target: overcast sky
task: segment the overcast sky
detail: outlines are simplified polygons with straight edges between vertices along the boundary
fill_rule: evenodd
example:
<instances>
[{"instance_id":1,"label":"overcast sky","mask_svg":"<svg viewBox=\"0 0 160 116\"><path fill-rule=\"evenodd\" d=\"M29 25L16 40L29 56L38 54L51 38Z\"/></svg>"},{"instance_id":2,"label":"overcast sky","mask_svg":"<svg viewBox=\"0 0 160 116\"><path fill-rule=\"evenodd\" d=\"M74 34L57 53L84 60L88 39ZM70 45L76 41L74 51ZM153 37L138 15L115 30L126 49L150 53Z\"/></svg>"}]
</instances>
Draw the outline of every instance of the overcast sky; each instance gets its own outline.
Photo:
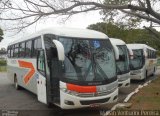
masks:
<instances>
[{"instance_id":1,"label":"overcast sky","mask_svg":"<svg viewBox=\"0 0 160 116\"><path fill-rule=\"evenodd\" d=\"M62 23L62 18L58 18L56 19L52 18L51 20L51 18L47 20L43 20L38 23L37 24L25 29L25 30L20 33L15 35L15 33L8 32L6 31L4 32L4 36L3 36L4 38L0 44L0 48L4 47L6 48L9 43L16 40L16 39L20 39L24 37L25 36L31 35L32 33L36 33L35 32L45 28L53 26L56 27L63 27L80 28L86 28L88 25L97 23L98 22L102 22L102 17L99 13L99 11L92 11L94 12L82 13L78 14L73 16L64 23ZM4 27L6 26L1 23L0 27L3 29L4 28L6 28ZM147 24L143 23L145 24L141 24L141 28L142 27ZM159 31L160 31L160 28L156 29ZM14 33L14 37L13 35Z\"/></svg>"},{"instance_id":2,"label":"overcast sky","mask_svg":"<svg viewBox=\"0 0 160 116\"><path fill-rule=\"evenodd\" d=\"M64 27L79 28L85 28L89 25L92 24L103 21L101 19L102 16L100 16L99 11L95 11L93 12L84 13L82 14L78 14L73 16L64 23L62 23L62 18L52 19L45 20L45 21L43 20L38 23L37 24L30 27L26 29L22 32L13 36L10 36L14 34L13 33L5 31L4 34L4 38L0 44L0 48L4 47L6 48L9 43L17 39L20 39L24 37L22 36L27 36L33 33L34 33L39 30L49 27L53 26L56 27L62 27L66 26ZM2 26L5 26L1 24L1 28L3 29L4 27Z\"/></svg>"}]
</instances>

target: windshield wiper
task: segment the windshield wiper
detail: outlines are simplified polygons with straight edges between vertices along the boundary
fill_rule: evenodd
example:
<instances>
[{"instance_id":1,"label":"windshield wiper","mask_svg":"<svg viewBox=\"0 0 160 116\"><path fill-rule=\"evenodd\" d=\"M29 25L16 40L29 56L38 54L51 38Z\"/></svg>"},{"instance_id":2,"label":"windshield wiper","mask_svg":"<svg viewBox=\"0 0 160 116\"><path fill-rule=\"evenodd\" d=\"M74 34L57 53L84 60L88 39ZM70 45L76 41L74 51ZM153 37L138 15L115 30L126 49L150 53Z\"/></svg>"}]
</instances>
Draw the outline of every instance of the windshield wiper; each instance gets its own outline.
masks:
<instances>
[{"instance_id":1,"label":"windshield wiper","mask_svg":"<svg viewBox=\"0 0 160 116\"><path fill-rule=\"evenodd\" d=\"M110 79L108 77L103 70L96 61L95 57L95 53L93 53L93 62L95 66L95 69L96 69L96 66L98 68L100 72L103 76L104 77L107 77L105 78ZM96 75L97 74L97 70L96 70L95 71ZM96 77L96 76L95 75L95 77ZM104 79L104 78L103 78L103 79Z\"/></svg>"},{"instance_id":2,"label":"windshield wiper","mask_svg":"<svg viewBox=\"0 0 160 116\"><path fill-rule=\"evenodd\" d=\"M108 79L110 79L108 77L100 66L96 61L96 63L98 68L101 74Z\"/></svg>"},{"instance_id":3,"label":"windshield wiper","mask_svg":"<svg viewBox=\"0 0 160 116\"><path fill-rule=\"evenodd\" d=\"M90 63L90 64L86 72L85 71L84 77L87 77L83 80L86 80L89 73L92 66L92 63Z\"/></svg>"}]
</instances>

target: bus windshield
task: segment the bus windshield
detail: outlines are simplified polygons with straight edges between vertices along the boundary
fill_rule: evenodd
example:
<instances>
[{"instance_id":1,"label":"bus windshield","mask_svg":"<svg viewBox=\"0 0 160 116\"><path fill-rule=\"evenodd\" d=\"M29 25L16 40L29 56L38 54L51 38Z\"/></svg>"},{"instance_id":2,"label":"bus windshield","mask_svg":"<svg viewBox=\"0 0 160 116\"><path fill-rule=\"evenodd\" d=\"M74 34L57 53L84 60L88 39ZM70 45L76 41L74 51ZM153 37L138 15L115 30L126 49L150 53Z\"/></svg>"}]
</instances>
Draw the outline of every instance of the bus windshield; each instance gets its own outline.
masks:
<instances>
[{"instance_id":1,"label":"bus windshield","mask_svg":"<svg viewBox=\"0 0 160 116\"><path fill-rule=\"evenodd\" d=\"M130 59L130 69L133 70L139 69L142 68L143 64L144 64L144 60L143 51L142 49L135 49L137 50L132 50L133 52L133 59Z\"/></svg>"},{"instance_id":2,"label":"bus windshield","mask_svg":"<svg viewBox=\"0 0 160 116\"><path fill-rule=\"evenodd\" d=\"M129 71L129 60L128 51L126 45L117 45L119 52L119 58L116 62L117 66L117 74L122 74L130 72Z\"/></svg>"},{"instance_id":3,"label":"bus windshield","mask_svg":"<svg viewBox=\"0 0 160 116\"><path fill-rule=\"evenodd\" d=\"M90 84L90 85L94 85L97 81L97 84L102 84L101 82L103 81L108 82L106 81L111 82L111 80L116 79L116 68L114 54L113 49L109 40L91 39L83 39L59 37L59 41L64 45L65 52L64 71L64 78L68 80L72 80L84 83L84 82Z\"/></svg>"}]
</instances>

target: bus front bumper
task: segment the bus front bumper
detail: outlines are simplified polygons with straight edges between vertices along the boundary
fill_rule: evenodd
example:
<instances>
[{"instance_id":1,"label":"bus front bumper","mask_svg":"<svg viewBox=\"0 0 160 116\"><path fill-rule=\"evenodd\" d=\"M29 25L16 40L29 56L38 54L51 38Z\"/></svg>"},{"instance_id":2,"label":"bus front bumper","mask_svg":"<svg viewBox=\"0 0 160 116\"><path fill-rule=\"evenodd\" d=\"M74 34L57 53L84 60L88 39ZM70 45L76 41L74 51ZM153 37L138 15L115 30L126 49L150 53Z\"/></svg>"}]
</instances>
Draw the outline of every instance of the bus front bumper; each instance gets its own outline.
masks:
<instances>
[{"instance_id":1,"label":"bus front bumper","mask_svg":"<svg viewBox=\"0 0 160 116\"><path fill-rule=\"evenodd\" d=\"M105 104L113 103L117 101L118 97L118 87L115 91L107 95L102 96L90 97L80 97L68 94L62 91L60 91L61 97L61 104L60 102L61 106L59 106L63 109L74 109L79 108L90 107L94 107Z\"/></svg>"},{"instance_id":2,"label":"bus front bumper","mask_svg":"<svg viewBox=\"0 0 160 116\"><path fill-rule=\"evenodd\" d=\"M143 74L141 73L137 73L139 74L133 74L135 75L131 74L130 76L131 80L143 80L144 78Z\"/></svg>"},{"instance_id":3,"label":"bus front bumper","mask_svg":"<svg viewBox=\"0 0 160 116\"><path fill-rule=\"evenodd\" d=\"M118 81L118 86L119 88L130 87L130 78L127 79L122 81Z\"/></svg>"},{"instance_id":4,"label":"bus front bumper","mask_svg":"<svg viewBox=\"0 0 160 116\"><path fill-rule=\"evenodd\" d=\"M118 86L119 88L130 87L130 73L125 73L127 74L118 75Z\"/></svg>"}]
</instances>

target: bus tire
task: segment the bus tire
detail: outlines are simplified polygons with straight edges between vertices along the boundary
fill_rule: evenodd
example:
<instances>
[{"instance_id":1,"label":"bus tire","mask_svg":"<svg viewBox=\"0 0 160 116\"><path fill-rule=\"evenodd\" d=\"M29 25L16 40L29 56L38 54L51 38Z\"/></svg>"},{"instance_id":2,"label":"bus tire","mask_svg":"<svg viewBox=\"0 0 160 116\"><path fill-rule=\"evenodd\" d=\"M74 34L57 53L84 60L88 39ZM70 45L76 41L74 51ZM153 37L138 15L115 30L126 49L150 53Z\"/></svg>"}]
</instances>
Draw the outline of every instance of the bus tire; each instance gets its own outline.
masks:
<instances>
[{"instance_id":1,"label":"bus tire","mask_svg":"<svg viewBox=\"0 0 160 116\"><path fill-rule=\"evenodd\" d=\"M14 86L16 90L20 90L20 85L19 87L18 82L16 74L14 74Z\"/></svg>"},{"instance_id":2,"label":"bus tire","mask_svg":"<svg viewBox=\"0 0 160 116\"><path fill-rule=\"evenodd\" d=\"M48 103L47 106L48 108L52 108L53 106L53 104L52 103Z\"/></svg>"},{"instance_id":3,"label":"bus tire","mask_svg":"<svg viewBox=\"0 0 160 116\"><path fill-rule=\"evenodd\" d=\"M156 71L156 68L154 66L154 70L151 76L154 76Z\"/></svg>"}]
</instances>

